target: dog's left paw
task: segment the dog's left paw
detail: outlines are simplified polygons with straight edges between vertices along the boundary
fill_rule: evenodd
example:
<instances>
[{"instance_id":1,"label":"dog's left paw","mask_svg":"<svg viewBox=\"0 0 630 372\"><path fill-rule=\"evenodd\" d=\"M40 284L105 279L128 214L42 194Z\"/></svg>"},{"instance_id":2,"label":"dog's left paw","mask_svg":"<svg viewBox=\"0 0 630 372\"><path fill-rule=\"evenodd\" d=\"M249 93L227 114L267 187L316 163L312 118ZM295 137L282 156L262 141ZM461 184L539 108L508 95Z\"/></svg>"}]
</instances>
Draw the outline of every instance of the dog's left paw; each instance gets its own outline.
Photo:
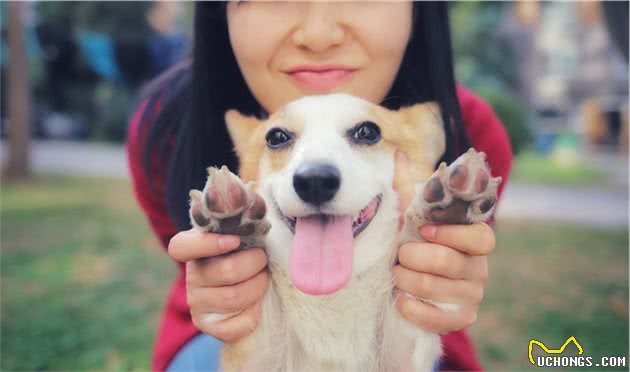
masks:
<instances>
[{"instance_id":1,"label":"dog's left paw","mask_svg":"<svg viewBox=\"0 0 630 372\"><path fill-rule=\"evenodd\" d=\"M220 170L213 167L208 169L208 178L203 191L195 190L190 190L190 215L191 223L196 229L215 233L241 235L241 247L260 246L264 241L264 237L270 228L269 222L265 219L266 209L265 203L261 196L255 191L253 182L245 185L238 176L229 171L224 165Z\"/></svg>"},{"instance_id":2,"label":"dog's left paw","mask_svg":"<svg viewBox=\"0 0 630 372\"><path fill-rule=\"evenodd\" d=\"M418 187L415 198L406 213L406 222L416 226L426 223L451 224L468 224L484 221L489 218L493 211L496 203L498 185L501 181L501 177L492 178L483 152L478 152L471 148L448 166L443 162L427 182Z\"/></svg>"}]
</instances>

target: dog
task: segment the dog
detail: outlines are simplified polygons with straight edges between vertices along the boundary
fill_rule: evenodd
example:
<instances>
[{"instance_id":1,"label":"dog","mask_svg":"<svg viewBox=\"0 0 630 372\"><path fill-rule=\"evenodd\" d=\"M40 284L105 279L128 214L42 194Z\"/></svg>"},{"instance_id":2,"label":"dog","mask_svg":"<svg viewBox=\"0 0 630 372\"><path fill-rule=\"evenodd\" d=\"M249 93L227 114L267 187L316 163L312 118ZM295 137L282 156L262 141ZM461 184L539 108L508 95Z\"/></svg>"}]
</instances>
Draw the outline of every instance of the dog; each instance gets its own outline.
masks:
<instances>
[{"instance_id":1,"label":"dog","mask_svg":"<svg viewBox=\"0 0 630 372\"><path fill-rule=\"evenodd\" d=\"M244 116L232 109L226 113L225 120L240 162L239 177L225 167L208 169L208 178L203 190L190 190L190 219L194 228L204 231L241 235L241 248L257 246L266 248L271 284L263 298L260 324L253 333L232 344L225 344L220 363L224 371L430 371L442 353L439 336L419 329L402 318L396 309L391 268L396 264L398 245L411 240L422 241L417 228L424 223L471 223L485 220L493 213L500 178L491 178L484 154L471 149L449 166L442 162L436 171L435 166L445 150L445 137L439 107L436 103L423 103L393 111L350 95L338 94L305 97L289 103L265 120ZM409 160L409 177L416 185L416 195L404 215L402 226L399 219L398 196L393 188L396 150L403 152ZM432 303L445 310L457 310L458 304ZM209 322L234 315L208 314Z\"/></svg>"}]
</instances>

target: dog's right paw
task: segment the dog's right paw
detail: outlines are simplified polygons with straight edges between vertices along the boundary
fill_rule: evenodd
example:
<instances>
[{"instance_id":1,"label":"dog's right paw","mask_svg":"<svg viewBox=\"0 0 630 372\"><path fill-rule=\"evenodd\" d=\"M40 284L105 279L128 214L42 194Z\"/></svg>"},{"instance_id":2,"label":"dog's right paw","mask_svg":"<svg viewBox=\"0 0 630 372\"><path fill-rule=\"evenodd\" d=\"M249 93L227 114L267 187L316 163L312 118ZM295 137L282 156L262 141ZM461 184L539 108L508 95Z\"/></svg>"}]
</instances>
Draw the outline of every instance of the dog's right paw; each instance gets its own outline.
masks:
<instances>
[{"instance_id":1,"label":"dog's right paw","mask_svg":"<svg viewBox=\"0 0 630 372\"><path fill-rule=\"evenodd\" d=\"M265 218L266 208L264 200L254 189L253 182L245 185L239 177L229 171L224 165L220 170L214 167L208 168L208 178L203 191L195 190L190 190L190 208L189 212L191 223L196 229L215 233L241 235L241 247L256 246L261 246L265 235L271 226Z\"/></svg>"},{"instance_id":2,"label":"dog's right paw","mask_svg":"<svg viewBox=\"0 0 630 372\"><path fill-rule=\"evenodd\" d=\"M445 163L440 164L439 168L426 183L421 184L411 205L406 212L406 218L415 227L419 226L424 223L455 224L468 224L484 221L490 217L495 207L498 187L501 181L501 177L491 177L490 171L485 161L485 154L471 148L448 167Z\"/></svg>"}]
</instances>

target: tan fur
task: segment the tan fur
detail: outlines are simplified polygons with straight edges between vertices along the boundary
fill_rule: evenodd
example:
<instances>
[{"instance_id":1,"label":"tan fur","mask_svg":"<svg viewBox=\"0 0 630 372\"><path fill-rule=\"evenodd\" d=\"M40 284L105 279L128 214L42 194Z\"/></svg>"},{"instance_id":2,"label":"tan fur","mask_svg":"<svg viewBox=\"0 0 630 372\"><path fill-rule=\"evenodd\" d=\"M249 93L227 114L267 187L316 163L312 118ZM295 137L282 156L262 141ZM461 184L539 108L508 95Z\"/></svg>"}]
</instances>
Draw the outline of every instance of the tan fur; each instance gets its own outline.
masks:
<instances>
[{"instance_id":1,"label":"tan fur","mask_svg":"<svg viewBox=\"0 0 630 372\"><path fill-rule=\"evenodd\" d=\"M247 117L235 110L228 110L225 115L225 122L235 147L235 151L239 159L239 176L246 182L257 180L260 158L266 148L264 138L265 132L264 127L260 121L254 117Z\"/></svg>"},{"instance_id":2,"label":"tan fur","mask_svg":"<svg viewBox=\"0 0 630 372\"><path fill-rule=\"evenodd\" d=\"M247 355L251 354L253 338L248 336L235 343L226 343L223 348L221 355L221 365L224 370L229 371L236 371L243 370L243 363L246 359Z\"/></svg>"},{"instance_id":3,"label":"tan fur","mask_svg":"<svg viewBox=\"0 0 630 372\"><path fill-rule=\"evenodd\" d=\"M280 112L271 116L267 122L266 129L267 130L273 127L279 127L287 129L299 136L303 129L304 123L297 119L290 120L289 118L286 118L284 112ZM271 171L277 171L284 167L288 161L290 154L290 147L271 151L266 151L263 156L264 160L268 162Z\"/></svg>"},{"instance_id":4,"label":"tan fur","mask_svg":"<svg viewBox=\"0 0 630 372\"><path fill-rule=\"evenodd\" d=\"M266 161L269 165L271 170L275 171L281 169L286 163L290 155L290 148L268 151L265 145L265 136L267 131L274 126L285 128L299 135L303 129L304 123L300 120L296 118L285 118L284 112L280 112L276 113L266 120L261 121L254 117L247 117L234 110L230 110L225 114L225 119L228 130L235 146L235 150L240 161L239 175L245 182L257 180L257 175L259 166L262 161Z\"/></svg>"},{"instance_id":5,"label":"tan fur","mask_svg":"<svg viewBox=\"0 0 630 372\"><path fill-rule=\"evenodd\" d=\"M390 145L395 149L403 152L409 160L410 181L417 183L425 180L434 172L435 162L444 152L446 146L441 117L438 105L434 103L425 103L403 108L396 113L379 107L374 107L371 113L377 120L381 127L384 142Z\"/></svg>"},{"instance_id":6,"label":"tan fur","mask_svg":"<svg viewBox=\"0 0 630 372\"><path fill-rule=\"evenodd\" d=\"M283 149L279 150L275 150L268 153L265 157L268 161L269 166L272 171L277 171L283 167L288 161L290 153L290 149Z\"/></svg>"}]
</instances>

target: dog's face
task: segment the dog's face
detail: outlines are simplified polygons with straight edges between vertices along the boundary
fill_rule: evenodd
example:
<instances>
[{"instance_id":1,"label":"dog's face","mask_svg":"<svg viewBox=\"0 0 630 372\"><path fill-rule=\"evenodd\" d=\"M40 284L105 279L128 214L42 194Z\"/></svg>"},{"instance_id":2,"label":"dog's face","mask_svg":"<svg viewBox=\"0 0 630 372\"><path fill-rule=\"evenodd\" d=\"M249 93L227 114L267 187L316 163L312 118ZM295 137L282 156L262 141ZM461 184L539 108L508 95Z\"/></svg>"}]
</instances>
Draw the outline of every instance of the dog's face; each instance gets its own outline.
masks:
<instances>
[{"instance_id":1,"label":"dog's face","mask_svg":"<svg viewBox=\"0 0 630 372\"><path fill-rule=\"evenodd\" d=\"M397 197L393 187L395 150L403 150L414 166L410 171L415 182L424 179L432 173L435 163L444 151L444 137L438 109L434 104L422 104L396 111L390 111L358 98L343 94L306 97L292 102L263 122L229 111L226 115L226 121L241 162L241 178L259 182L259 190L267 202L268 214L272 224L268 249L270 261L286 267L295 286L305 293L316 294L331 293L343 287L351 277L364 271L391 252L391 245L398 227Z\"/></svg>"}]
</instances>

